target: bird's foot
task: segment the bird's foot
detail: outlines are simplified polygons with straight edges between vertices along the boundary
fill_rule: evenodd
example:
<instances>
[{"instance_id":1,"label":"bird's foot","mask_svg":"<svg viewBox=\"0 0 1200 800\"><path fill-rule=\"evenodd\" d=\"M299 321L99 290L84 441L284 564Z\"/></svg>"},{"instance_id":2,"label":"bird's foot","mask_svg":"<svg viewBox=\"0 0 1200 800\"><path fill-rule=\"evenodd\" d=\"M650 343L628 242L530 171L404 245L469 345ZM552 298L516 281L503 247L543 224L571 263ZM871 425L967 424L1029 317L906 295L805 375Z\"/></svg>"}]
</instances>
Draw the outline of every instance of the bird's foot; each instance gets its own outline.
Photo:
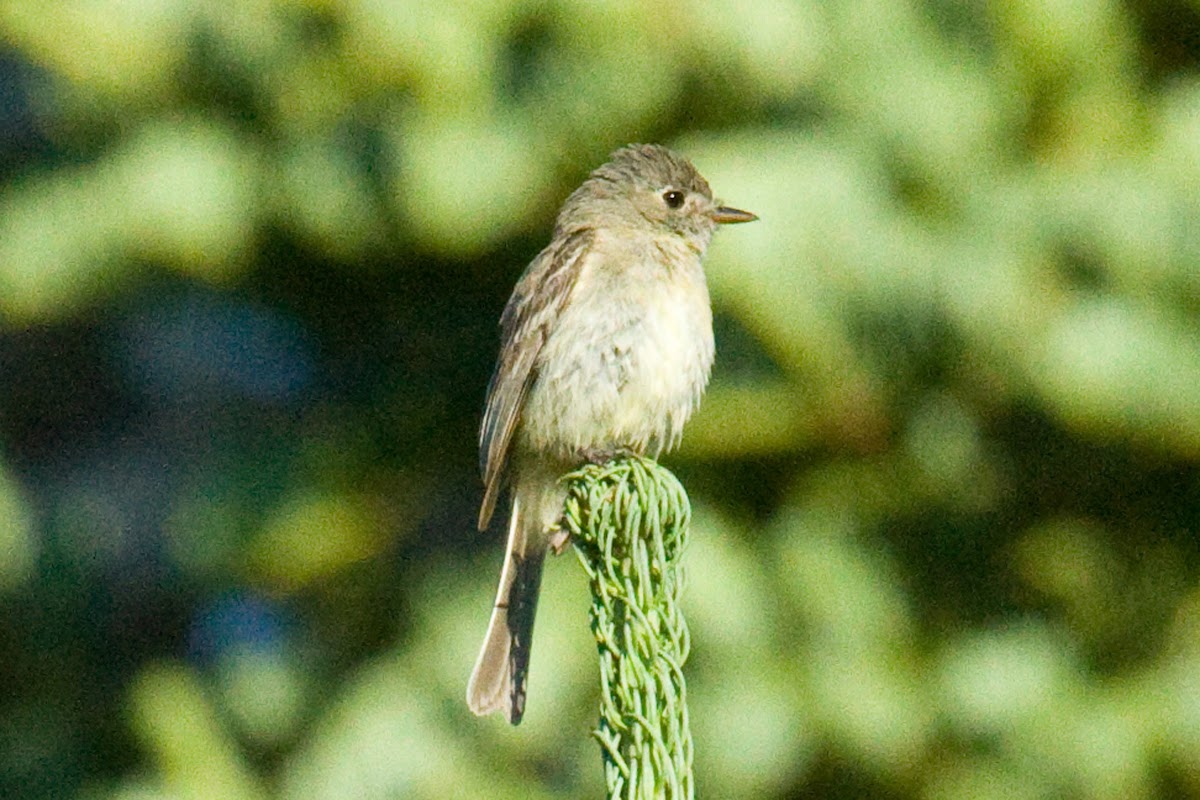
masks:
<instances>
[{"instance_id":1,"label":"bird's foot","mask_svg":"<svg viewBox=\"0 0 1200 800\"><path fill-rule=\"evenodd\" d=\"M569 530L561 526L556 526L549 531L548 546L556 556L561 555L569 543L571 535Z\"/></svg>"},{"instance_id":2,"label":"bird's foot","mask_svg":"<svg viewBox=\"0 0 1200 800\"><path fill-rule=\"evenodd\" d=\"M589 463L597 465L602 465L619 458L626 458L636 456L637 452L633 448L624 446L613 446L615 447L589 448L583 452L584 459Z\"/></svg>"}]
</instances>

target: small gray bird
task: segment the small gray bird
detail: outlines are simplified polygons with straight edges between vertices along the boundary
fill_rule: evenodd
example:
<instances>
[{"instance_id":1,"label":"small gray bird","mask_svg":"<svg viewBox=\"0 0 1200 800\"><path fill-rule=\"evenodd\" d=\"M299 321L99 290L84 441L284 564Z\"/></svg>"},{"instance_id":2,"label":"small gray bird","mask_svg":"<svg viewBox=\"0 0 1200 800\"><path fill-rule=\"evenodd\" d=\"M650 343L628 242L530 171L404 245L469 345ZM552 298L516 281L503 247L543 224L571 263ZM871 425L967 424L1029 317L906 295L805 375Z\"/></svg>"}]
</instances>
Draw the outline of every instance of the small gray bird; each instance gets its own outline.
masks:
<instances>
[{"instance_id":1,"label":"small gray bird","mask_svg":"<svg viewBox=\"0 0 1200 800\"><path fill-rule=\"evenodd\" d=\"M701 261L717 224L755 221L756 215L717 204L707 182L687 159L659 145L632 145L618 150L569 196L559 214L551 243L533 260L519 280L501 318L501 350L490 385L480 434L481 466L485 488L478 525L486 529L506 478L513 488L506 557L488 630L467 689L467 704L476 715L504 711L515 726L524 713L532 628L546 550L562 551L568 536L558 527L567 493L557 479L586 462L604 462L619 452L656 455L680 442L683 426L702 398L714 356L710 303Z\"/></svg>"}]
</instances>

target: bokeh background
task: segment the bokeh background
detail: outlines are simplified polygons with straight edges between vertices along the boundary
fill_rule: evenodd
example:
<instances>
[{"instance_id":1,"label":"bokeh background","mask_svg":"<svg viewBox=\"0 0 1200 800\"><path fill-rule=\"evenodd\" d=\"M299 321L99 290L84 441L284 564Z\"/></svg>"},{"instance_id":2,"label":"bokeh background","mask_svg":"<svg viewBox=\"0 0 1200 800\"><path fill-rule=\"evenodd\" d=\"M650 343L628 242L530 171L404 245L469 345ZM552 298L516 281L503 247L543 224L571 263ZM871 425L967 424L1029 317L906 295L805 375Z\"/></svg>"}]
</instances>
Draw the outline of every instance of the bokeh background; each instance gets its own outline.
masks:
<instances>
[{"instance_id":1,"label":"bokeh background","mask_svg":"<svg viewBox=\"0 0 1200 800\"><path fill-rule=\"evenodd\" d=\"M709 395L670 465L696 505L687 605L695 642L689 673L700 796L772 798L1200 798L1200 6L1193 0L780 0L652 2L337 0L7 0L0 13L0 797L92 800L599 797L604 789L592 727L598 694L583 572L571 556L551 563L538 626L528 713L521 727L471 717L461 699L492 599L501 553L501 526L477 533L476 430L498 340L497 319L516 277L548 238L557 204L615 146L658 140L688 153L725 201L760 213L761 222L719 232L708 261L720 353Z\"/></svg>"}]
</instances>

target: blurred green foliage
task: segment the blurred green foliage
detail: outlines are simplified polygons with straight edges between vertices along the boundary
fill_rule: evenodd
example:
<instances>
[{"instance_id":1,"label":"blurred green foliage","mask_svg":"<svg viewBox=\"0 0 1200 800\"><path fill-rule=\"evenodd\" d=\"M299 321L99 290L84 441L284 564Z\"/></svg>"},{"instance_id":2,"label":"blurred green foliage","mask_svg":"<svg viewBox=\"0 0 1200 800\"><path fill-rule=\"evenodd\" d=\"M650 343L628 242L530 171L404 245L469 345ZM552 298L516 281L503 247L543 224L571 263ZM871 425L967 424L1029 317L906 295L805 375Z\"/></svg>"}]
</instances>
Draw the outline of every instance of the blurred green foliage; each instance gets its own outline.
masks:
<instances>
[{"instance_id":1,"label":"blurred green foliage","mask_svg":"<svg viewBox=\"0 0 1200 800\"><path fill-rule=\"evenodd\" d=\"M1194 0L960 2L956 0L690 2L685 4L378 0L97 0L45 3L0 3L0 610L0 796L26 799L600 797L603 780L594 742L596 670L584 576L572 561L548 569L527 715L520 729L472 717L461 700L500 565L500 534L476 535L475 427L497 342L496 320L516 276L547 239L556 205L613 147L658 140L688 153L724 199L759 213L762 222L718 235L707 264L718 321L718 367L708 396L672 465L697 505L685 602L694 637L689 679L699 792L703 797L1116 798L1200 797L1200 8Z\"/></svg>"}]
</instances>

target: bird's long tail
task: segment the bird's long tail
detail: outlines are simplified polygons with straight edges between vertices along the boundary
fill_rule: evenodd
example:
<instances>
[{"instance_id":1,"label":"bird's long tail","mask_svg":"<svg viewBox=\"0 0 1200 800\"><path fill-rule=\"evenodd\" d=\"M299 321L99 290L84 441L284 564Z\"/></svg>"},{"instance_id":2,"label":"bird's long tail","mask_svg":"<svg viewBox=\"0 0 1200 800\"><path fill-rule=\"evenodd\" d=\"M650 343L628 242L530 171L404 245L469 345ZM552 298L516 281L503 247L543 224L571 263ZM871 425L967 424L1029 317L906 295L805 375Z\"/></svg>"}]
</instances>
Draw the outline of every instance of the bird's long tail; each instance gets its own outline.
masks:
<instances>
[{"instance_id":1,"label":"bird's long tail","mask_svg":"<svg viewBox=\"0 0 1200 800\"><path fill-rule=\"evenodd\" d=\"M526 687L534 621L547 545L542 521L534 510L524 507L532 497L523 499L520 492L514 492L506 553L498 591L487 632L467 688L467 704L477 716L502 710L513 725L520 723L525 707Z\"/></svg>"}]
</instances>

